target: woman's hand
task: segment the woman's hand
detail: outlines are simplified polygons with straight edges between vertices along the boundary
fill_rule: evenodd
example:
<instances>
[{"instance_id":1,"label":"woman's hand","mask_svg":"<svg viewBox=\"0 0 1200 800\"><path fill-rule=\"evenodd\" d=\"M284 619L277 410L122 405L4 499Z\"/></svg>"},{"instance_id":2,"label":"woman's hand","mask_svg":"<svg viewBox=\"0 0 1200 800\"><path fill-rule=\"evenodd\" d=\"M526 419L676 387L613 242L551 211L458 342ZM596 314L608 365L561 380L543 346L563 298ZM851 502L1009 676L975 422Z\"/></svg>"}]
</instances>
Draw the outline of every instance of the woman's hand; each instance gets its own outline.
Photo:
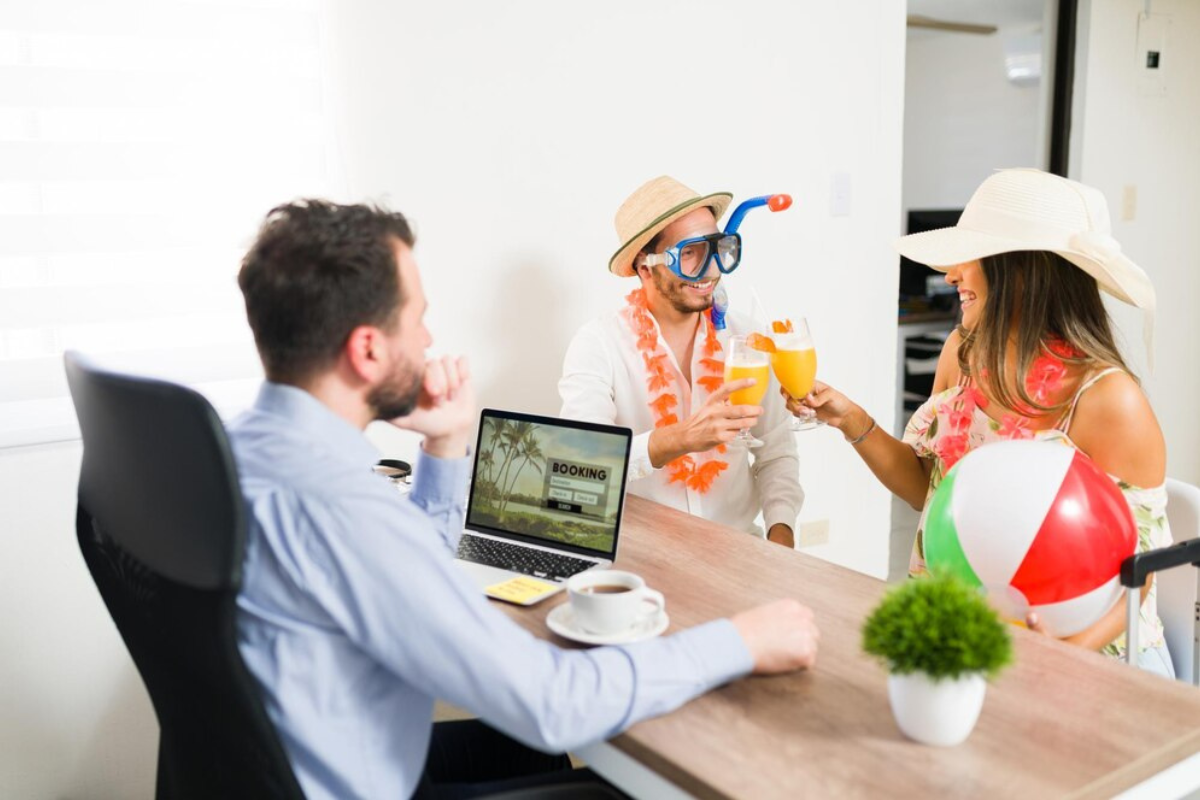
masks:
<instances>
[{"instance_id":1,"label":"woman's hand","mask_svg":"<svg viewBox=\"0 0 1200 800\"><path fill-rule=\"evenodd\" d=\"M839 430L877 478L890 490L918 511L923 508L928 491L932 460L919 458L913 448L882 430L866 411L835 389L821 382L815 382L812 392L799 400L782 392L788 408L794 415L802 408L811 409L819 420Z\"/></svg>"},{"instance_id":2,"label":"woman's hand","mask_svg":"<svg viewBox=\"0 0 1200 800\"><path fill-rule=\"evenodd\" d=\"M1030 611L1026 614L1025 624L1028 630L1047 636L1053 635L1045 626L1036 612Z\"/></svg>"},{"instance_id":3,"label":"woman's hand","mask_svg":"<svg viewBox=\"0 0 1200 800\"><path fill-rule=\"evenodd\" d=\"M1125 602L1116 602L1111 609L1096 622L1082 631L1067 637L1061 637L1062 641L1097 651L1115 640L1125 631L1126 615ZM1048 629L1037 613L1031 610L1027 613L1025 622L1028 629L1037 633L1054 637L1053 632ZM1140 601L1144 603L1153 583L1153 578L1142 587Z\"/></svg>"},{"instance_id":4,"label":"woman's hand","mask_svg":"<svg viewBox=\"0 0 1200 800\"><path fill-rule=\"evenodd\" d=\"M817 380L812 391L802 399L794 398L781 388L781 393L785 400L789 411L795 416L803 416L805 408L813 410L818 419L848 435L852 431L856 436L870 424L868 415L841 392ZM853 430L847 432L847 425ZM868 420L865 425L861 424L864 420Z\"/></svg>"}]
</instances>

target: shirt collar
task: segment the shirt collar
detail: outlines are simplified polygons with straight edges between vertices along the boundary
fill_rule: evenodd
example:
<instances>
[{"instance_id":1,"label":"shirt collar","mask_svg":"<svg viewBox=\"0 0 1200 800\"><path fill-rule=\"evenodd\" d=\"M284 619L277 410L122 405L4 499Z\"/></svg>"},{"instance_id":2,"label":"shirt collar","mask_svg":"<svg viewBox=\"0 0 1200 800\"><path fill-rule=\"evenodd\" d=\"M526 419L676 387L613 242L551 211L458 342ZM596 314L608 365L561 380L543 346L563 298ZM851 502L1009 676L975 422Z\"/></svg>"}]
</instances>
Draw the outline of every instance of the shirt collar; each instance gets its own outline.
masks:
<instances>
[{"instance_id":1,"label":"shirt collar","mask_svg":"<svg viewBox=\"0 0 1200 800\"><path fill-rule=\"evenodd\" d=\"M379 459L379 452L359 429L335 413L305 390L293 386L265 381L262 385L254 404L255 410L284 419L297 429L303 431L326 445L334 452L353 462L371 466Z\"/></svg>"}]
</instances>

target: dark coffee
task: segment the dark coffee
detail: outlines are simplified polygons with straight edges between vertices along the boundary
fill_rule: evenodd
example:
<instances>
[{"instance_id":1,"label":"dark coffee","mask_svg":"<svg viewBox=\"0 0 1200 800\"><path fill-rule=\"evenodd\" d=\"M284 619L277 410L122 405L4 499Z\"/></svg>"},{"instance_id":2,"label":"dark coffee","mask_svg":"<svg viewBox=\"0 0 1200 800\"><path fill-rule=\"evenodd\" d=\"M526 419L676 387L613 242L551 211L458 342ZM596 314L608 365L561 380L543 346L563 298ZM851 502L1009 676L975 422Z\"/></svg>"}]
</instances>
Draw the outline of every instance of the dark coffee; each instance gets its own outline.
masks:
<instances>
[{"instance_id":1,"label":"dark coffee","mask_svg":"<svg viewBox=\"0 0 1200 800\"><path fill-rule=\"evenodd\" d=\"M632 588L624 585L606 584L599 584L586 587L579 591L583 594L611 594L624 593L632 590Z\"/></svg>"}]
</instances>

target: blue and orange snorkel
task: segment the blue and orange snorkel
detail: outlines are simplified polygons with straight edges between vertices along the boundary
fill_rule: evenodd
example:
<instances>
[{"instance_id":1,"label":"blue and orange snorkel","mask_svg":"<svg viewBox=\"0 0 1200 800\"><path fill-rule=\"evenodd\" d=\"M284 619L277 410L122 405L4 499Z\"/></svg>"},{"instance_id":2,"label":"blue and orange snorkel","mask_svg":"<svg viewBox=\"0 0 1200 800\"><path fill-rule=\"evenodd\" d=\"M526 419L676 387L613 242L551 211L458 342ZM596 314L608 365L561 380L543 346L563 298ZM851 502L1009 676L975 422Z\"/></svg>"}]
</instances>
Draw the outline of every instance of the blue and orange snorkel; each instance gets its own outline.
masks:
<instances>
[{"instance_id":1,"label":"blue and orange snorkel","mask_svg":"<svg viewBox=\"0 0 1200 800\"><path fill-rule=\"evenodd\" d=\"M745 200L737 206L730 216L723 233L730 234L737 232L744 217L752 209L766 205L773 212L785 210L792 205L791 195L783 194L761 196Z\"/></svg>"},{"instance_id":2,"label":"blue and orange snorkel","mask_svg":"<svg viewBox=\"0 0 1200 800\"><path fill-rule=\"evenodd\" d=\"M731 214L723 232L725 234L732 234L737 232L746 214L751 210L766 205L773 212L783 211L792 205L791 195L783 194L761 196L748 199L739 204ZM718 284L714 292L713 304L710 310L710 318L715 330L723 330L725 326L725 317L728 307L728 298L722 283Z\"/></svg>"}]
</instances>

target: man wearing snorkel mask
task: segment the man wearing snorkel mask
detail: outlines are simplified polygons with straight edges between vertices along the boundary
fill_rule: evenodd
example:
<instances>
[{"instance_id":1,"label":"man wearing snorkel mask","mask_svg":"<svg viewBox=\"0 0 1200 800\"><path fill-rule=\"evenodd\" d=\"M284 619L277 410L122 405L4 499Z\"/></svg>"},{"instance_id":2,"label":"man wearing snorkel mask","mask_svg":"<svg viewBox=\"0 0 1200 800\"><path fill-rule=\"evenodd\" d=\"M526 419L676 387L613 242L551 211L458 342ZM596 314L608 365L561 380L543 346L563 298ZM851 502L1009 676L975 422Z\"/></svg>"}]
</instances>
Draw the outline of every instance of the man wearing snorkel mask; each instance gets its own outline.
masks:
<instances>
[{"instance_id":1,"label":"man wearing snorkel mask","mask_svg":"<svg viewBox=\"0 0 1200 800\"><path fill-rule=\"evenodd\" d=\"M733 314L723 319L720 280L741 264L741 236L735 232L721 233L716 224L733 198L728 192L702 196L665 175L640 186L617 210L616 227L621 246L608 263L610 272L621 277L637 277L640 285L627 297L627 306L581 327L568 349L559 386L562 417L627 426L633 430L629 492L710 520L762 536L755 520L761 510L768 539L793 548L795 521L803 501L795 442L778 392L767 390L761 405L729 403L731 393L754 385L754 380L724 382L729 337L754 332L752 321ZM749 429L763 443L753 451L732 441L743 429Z\"/></svg>"}]
</instances>

